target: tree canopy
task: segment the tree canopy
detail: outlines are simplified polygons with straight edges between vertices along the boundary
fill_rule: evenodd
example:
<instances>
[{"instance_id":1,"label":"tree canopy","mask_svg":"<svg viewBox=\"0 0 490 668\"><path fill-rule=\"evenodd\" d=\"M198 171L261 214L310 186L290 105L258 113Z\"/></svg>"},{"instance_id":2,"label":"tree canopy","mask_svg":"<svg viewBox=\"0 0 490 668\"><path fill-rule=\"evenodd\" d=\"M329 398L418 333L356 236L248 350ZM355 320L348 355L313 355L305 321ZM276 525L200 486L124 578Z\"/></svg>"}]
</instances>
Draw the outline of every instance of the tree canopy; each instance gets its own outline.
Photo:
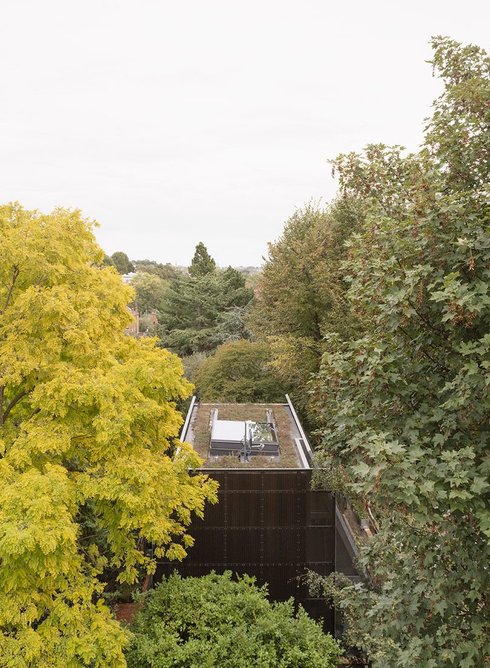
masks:
<instances>
[{"instance_id":1,"label":"tree canopy","mask_svg":"<svg viewBox=\"0 0 490 668\"><path fill-rule=\"evenodd\" d=\"M113 668L126 665L122 652L127 637L102 600L104 569L115 569L120 582L135 582L140 573L153 570L155 561L143 549L146 540L155 546L154 554L181 559L193 539L185 533L193 512L201 514L205 501L214 497L215 484L201 475L190 476L187 469L200 465L196 454L184 445L175 450L176 439L182 420L175 402L188 396L192 388L182 376L182 362L170 352L156 348L152 340L136 340L123 334L131 318L127 306L134 293L123 285L113 268L103 266L104 254L96 245L90 226L77 211L58 209L46 216L15 204L0 207L0 416L0 652L2 666Z\"/></svg>"},{"instance_id":2,"label":"tree canopy","mask_svg":"<svg viewBox=\"0 0 490 668\"><path fill-rule=\"evenodd\" d=\"M132 261L135 271L154 275L166 281L174 278L181 273L179 269L170 263L159 263L155 261L146 259L142 260L136 260Z\"/></svg>"},{"instance_id":3,"label":"tree canopy","mask_svg":"<svg viewBox=\"0 0 490 668\"><path fill-rule=\"evenodd\" d=\"M263 342L253 342L246 340L228 341L220 346L213 355L202 362L195 374L193 379L200 397L204 401L241 402L265 402L284 401L284 396L286 389L270 366L271 351L269 345Z\"/></svg>"},{"instance_id":4,"label":"tree canopy","mask_svg":"<svg viewBox=\"0 0 490 668\"><path fill-rule=\"evenodd\" d=\"M253 291L245 287L245 278L236 270L230 267L225 270L214 271L197 277L181 275L171 283L162 308L159 333L163 344L175 352L184 356L199 352L210 352L225 341L241 338L245 332L244 311L253 298Z\"/></svg>"},{"instance_id":5,"label":"tree canopy","mask_svg":"<svg viewBox=\"0 0 490 668\"><path fill-rule=\"evenodd\" d=\"M131 285L134 289L136 294L134 302L140 315L155 311L160 312L163 308L169 282L157 276L159 275L138 271L131 281Z\"/></svg>"},{"instance_id":6,"label":"tree canopy","mask_svg":"<svg viewBox=\"0 0 490 668\"><path fill-rule=\"evenodd\" d=\"M234 581L229 571L222 575L212 574L199 578L182 578L175 573L146 595L143 609L138 615L132 628L133 640L127 654L129 668L213 668L217 666L221 668L336 668L340 653L339 649L332 637L324 634L320 624L312 620L301 607L295 614L292 601L271 604L266 597L266 589L257 587L252 577L244 576Z\"/></svg>"},{"instance_id":7,"label":"tree canopy","mask_svg":"<svg viewBox=\"0 0 490 668\"><path fill-rule=\"evenodd\" d=\"M287 221L282 235L276 242L270 243L268 257L258 281L256 301L251 311L247 324L255 336L262 340L267 340L271 347L271 361L278 375L289 388L297 405L305 411L308 401L307 385L319 368L321 355L324 349L323 338L327 332L334 330L344 337L349 336L360 325L352 316L346 297L347 288L341 264L346 255L344 244L346 240L359 225L362 218L362 210L354 199L344 198L323 209L310 204L299 210Z\"/></svg>"},{"instance_id":8,"label":"tree canopy","mask_svg":"<svg viewBox=\"0 0 490 668\"><path fill-rule=\"evenodd\" d=\"M214 272L216 268L216 262L209 254L205 245L200 241L196 246L195 253L192 259L189 269L189 274L194 277L201 277Z\"/></svg>"},{"instance_id":9,"label":"tree canopy","mask_svg":"<svg viewBox=\"0 0 490 668\"><path fill-rule=\"evenodd\" d=\"M134 271L134 266L128 257L126 253L118 251L113 253L110 258L113 264L116 268L119 274L126 274L130 273Z\"/></svg>"},{"instance_id":10,"label":"tree canopy","mask_svg":"<svg viewBox=\"0 0 490 668\"><path fill-rule=\"evenodd\" d=\"M320 342L326 329L332 329L332 321L343 319L345 312L345 287L339 265L344 255L343 243L352 232L358 220L358 209L346 199L324 209L309 205L295 212L287 222L279 240L269 244L268 257L259 280L258 291L259 295L254 314L256 332L265 335L292 335Z\"/></svg>"},{"instance_id":11,"label":"tree canopy","mask_svg":"<svg viewBox=\"0 0 490 668\"><path fill-rule=\"evenodd\" d=\"M366 216L363 228L349 241L349 253L343 266L350 287L348 296L353 314L367 324L363 336L342 341L335 335L328 336L319 381L318 409L324 421L323 449L345 468L351 492L361 495L374 509L381 531L361 549L361 562L373 586L327 583L326 587L346 614L354 641L367 651L374 666L438 668L483 666L489 655L487 606L490 517L488 508L490 423L490 327L489 142L490 60L482 49L435 37L433 67L446 86L426 127L425 143L419 153L406 155L399 147L369 146L364 153L342 155L334 162L343 194L358 201Z\"/></svg>"}]
</instances>

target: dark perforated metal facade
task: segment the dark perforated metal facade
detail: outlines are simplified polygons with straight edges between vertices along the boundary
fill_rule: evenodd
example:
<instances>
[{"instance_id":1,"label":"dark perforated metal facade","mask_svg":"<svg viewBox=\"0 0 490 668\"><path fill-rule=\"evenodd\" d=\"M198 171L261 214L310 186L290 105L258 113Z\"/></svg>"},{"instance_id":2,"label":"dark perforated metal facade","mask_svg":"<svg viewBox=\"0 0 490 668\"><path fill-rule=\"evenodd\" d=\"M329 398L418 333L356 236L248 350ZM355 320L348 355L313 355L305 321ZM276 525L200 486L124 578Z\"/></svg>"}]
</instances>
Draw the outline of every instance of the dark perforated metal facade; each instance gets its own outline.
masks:
<instances>
[{"instance_id":1,"label":"dark perforated metal facade","mask_svg":"<svg viewBox=\"0 0 490 668\"><path fill-rule=\"evenodd\" d=\"M313 617L324 617L326 630L333 631L333 613L327 609L324 603L311 598L300 579L308 568L324 575L334 571L335 553L335 502L332 494L310 490L311 470L291 469L240 469L210 470L205 471L219 482L219 504L207 507L204 520L194 519L189 532L195 539L195 545L182 563L159 562L155 578L155 582L176 569L184 576L195 576L228 570L241 574L245 573L255 576L260 584L268 583L270 597L274 600L284 600L293 596Z\"/></svg>"}]
</instances>

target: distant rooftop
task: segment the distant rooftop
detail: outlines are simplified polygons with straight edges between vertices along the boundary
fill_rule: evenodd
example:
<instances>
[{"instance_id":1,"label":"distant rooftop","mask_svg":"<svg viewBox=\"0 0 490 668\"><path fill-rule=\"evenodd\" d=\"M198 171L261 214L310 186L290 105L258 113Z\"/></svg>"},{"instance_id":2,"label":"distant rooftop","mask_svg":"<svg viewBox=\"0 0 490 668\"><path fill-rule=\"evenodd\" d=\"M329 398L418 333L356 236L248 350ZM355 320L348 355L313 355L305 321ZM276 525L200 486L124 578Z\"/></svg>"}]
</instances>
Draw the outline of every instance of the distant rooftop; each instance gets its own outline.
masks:
<instances>
[{"instance_id":1,"label":"distant rooftop","mask_svg":"<svg viewBox=\"0 0 490 668\"><path fill-rule=\"evenodd\" d=\"M212 403L192 402L180 439L189 442L204 461L203 468L311 468L310 448L292 405L287 397L287 403L253 404ZM251 456L249 462L240 461L240 452L244 451L239 441L244 433L250 436Z\"/></svg>"}]
</instances>

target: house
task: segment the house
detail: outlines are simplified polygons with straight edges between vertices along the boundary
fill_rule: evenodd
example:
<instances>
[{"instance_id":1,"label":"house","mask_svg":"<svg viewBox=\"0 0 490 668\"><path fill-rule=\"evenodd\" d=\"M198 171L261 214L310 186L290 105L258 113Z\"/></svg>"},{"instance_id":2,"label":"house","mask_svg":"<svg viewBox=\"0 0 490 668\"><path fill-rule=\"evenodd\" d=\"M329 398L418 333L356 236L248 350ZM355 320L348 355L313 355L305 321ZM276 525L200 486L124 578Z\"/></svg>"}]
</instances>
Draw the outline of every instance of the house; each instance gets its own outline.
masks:
<instances>
[{"instance_id":1,"label":"house","mask_svg":"<svg viewBox=\"0 0 490 668\"><path fill-rule=\"evenodd\" d=\"M219 504L206 506L204 519L195 518L188 531L196 542L182 562L158 561L154 582L177 569L184 576L197 576L226 570L255 576L259 584L267 583L271 600L284 600L293 597L314 618L323 618L326 630L334 631L334 611L327 608L323 600L312 597L302 579L307 569L326 575L339 568L353 577L358 576L352 562L356 549L337 508L334 495L326 491L312 489L313 457L310 445L288 395L283 404L209 404L192 400L180 439L189 442L204 460L202 470L219 482Z\"/></svg>"}]
</instances>

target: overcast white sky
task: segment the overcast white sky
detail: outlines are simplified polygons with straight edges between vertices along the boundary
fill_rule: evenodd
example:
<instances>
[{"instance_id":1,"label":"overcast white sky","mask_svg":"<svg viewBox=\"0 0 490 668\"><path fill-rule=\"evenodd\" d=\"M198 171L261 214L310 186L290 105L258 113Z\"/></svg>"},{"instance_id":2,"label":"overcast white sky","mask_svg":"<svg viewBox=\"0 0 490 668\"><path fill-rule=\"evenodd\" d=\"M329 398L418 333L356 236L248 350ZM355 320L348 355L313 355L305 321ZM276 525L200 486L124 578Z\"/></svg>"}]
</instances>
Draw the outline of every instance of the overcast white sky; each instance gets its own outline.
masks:
<instances>
[{"instance_id":1,"label":"overcast white sky","mask_svg":"<svg viewBox=\"0 0 490 668\"><path fill-rule=\"evenodd\" d=\"M422 121L441 88L424 61L430 58L429 36L440 33L488 48L490 39L490 3L483 0L343 0L0 0L0 202L18 200L26 207L49 211L56 205L81 208L85 215L100 222L97 238L108 254L121 249L132 258L189 264L196 243L202 240L220 265L258 265L267 250L267 242L278 237L287 218L309 199L329 201L336 191L327 160L338 153L358 149L371 142L398 143L414 149L421 141Z\"/></svg>"}]
</instances>

